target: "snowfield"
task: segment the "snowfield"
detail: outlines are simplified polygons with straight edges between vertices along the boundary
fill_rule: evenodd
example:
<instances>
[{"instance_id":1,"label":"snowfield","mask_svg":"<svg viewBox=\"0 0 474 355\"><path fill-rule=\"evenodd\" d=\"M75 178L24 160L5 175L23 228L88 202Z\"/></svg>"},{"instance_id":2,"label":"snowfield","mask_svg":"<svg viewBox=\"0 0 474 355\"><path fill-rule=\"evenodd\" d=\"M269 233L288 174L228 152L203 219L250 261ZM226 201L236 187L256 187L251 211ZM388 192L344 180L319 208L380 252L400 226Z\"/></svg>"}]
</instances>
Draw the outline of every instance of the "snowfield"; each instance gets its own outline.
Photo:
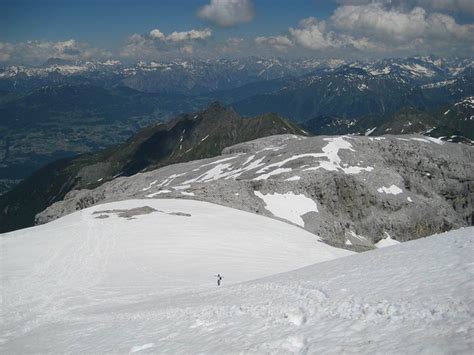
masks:
<instances>
[{"instance_id":1,"label":"snowfield","mask_svg":"<svg viewBox=\"0 0 474 355\"><path fill-rule=\"evenodd\" d=\"M259 278L348 255L353 252L332 247L320 242L318 237L300 228L262 216L200 201L199 200L129 200L99 205L69 215L48 224L6 234L0 239L2 247L2 334L0 341L6 352L22 353L26 352L103 351L123 350L110 343L103 348L96 344L74 340L77 326L86 333L95 332L96 325L89 324L92 315L103 314L105 323L112 325L107 319L114 314L117 307L134 307L166 295L171 300L175 294L186 294L216 287L216 273L224 274L223 285L227 285ZM66 330L61 345L50 338Z\"/></svg>"},{"instance_id":2,"label":"snowfield","mask_svg":"<svg viewBox=\"0 0 474 355\"><path fill-rule=\"evenodd\" d=\"M406 353L411 354L472 353L474 342L473 320L474 304L474 227L467 228L359 254L334 248L319 242L317 237L296 226L264 217L204 202L185 200L147 200L115 202L96 206L68 215L48 224L2 235L2 328L0 339L0 353L279 353ZM224 274L223 286L217 288L214 275L218 273Z\"/></svg>"}]
</instances>

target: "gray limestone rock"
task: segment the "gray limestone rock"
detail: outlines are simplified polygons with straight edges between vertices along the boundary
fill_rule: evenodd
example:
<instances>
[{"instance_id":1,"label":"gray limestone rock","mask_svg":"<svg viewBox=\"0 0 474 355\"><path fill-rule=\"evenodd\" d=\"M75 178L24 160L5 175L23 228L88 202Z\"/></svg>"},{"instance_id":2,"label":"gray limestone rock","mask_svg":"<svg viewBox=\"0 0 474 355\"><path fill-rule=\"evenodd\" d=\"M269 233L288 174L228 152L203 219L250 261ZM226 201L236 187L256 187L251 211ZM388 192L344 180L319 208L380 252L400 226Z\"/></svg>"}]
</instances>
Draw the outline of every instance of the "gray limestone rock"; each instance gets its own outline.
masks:
<instances>
[{"instance_id":1,"label":"gray limestone rock","mask_svg":"<svg viewBox=\"0 0 474 355\"><path fill-rule=\"evenodd\" d=\"M406 241L473 224L474 176L474 148L467 145L443 142L429 137L407 136L362 137L358 136L306 137L290 135L280 135L260 139L226 148L219 157L172 165L129 177L119 177L93 190L72 191L64 198L36 216L37 223L45 223L74 211L100 203L135 198L181 198L203 200L279 219L299 226L318 235L328 244L360 251L372 248L375 243L388 236L399 241Z\"/></svg>"}]
</instances>

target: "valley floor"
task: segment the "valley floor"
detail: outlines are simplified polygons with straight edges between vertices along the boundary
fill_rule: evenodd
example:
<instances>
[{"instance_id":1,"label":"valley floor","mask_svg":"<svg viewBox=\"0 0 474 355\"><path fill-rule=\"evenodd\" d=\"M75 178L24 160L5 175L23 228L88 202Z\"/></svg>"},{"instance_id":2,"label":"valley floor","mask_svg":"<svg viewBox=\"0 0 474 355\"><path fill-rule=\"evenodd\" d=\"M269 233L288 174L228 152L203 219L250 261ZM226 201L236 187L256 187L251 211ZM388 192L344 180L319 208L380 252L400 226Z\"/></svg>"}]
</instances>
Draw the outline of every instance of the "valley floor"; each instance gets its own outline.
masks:
<instances>
[{"instance_id":1,"label":"valley floor","mask_svg":"<svg viewBox=\"0 0 474 355\"><path fill-rule=\"evenodd\" d=\"M407 353L411 354L472 353L474 349L474 227L467 228L360 254L332 248L315 240L303 229L263 217L207 203L180 200L133 200L97 206L69 215L51 223L2 236L2 326L0 349L2 353L316 353ZM219 260L219 254L223 256L219 270L224 276L224 285L216 288L211 270ZM183 230L192 231L187 238L179 238ZM282 273L309 264L310 260L320 263ZM221 252L216 254L208 249L213 245ZM256 234L253 240L248 237L250 229ZM193 263L179 266L179 260ZM154 212L141 205L146 202ZM153 226L157 232L146 233Z\"/></svg>"}]
</instances>

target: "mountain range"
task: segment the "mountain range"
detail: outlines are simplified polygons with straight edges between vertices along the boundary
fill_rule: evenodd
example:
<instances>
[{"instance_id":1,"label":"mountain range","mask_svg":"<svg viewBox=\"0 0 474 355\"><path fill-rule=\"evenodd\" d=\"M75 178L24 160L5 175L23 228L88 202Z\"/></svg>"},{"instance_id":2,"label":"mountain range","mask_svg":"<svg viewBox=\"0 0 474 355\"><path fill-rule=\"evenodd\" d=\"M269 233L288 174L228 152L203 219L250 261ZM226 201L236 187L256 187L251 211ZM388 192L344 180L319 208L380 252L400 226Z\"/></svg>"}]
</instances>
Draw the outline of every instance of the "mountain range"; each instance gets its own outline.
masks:
<instances>
[{"instance_id":1,"label":"mountain range","mask_svg":"<svg viewBox=\"0 0 474 355\"><path fill-rule=\"evenodd\" d=\"M453 74L442 72L435 72L419 66L398 65L375 70L371 67L357 66L353 64L343 66L323 74L309 75L299 78L287 80L286 84L274 91L258 94L236 102L232 104L238 111L247 114L256 114L261 112L274 111L297 122L303 122L322 116L331 116L341 118L359 118L371 115L382 117L389 115L405 107L412 107L423 110L429 110L458 101L474 94L474 70L471 65ZM433 84L426 84L427 80Z\"/></svg>"},{"instance_id":2,"label":"mountain range","mask_svg":"<svg viewBox=\"0 0 474 355\"><path fill-rule=\"evenodd\" d=\"M325 61L309 59L305 60L291 61L274 58L264 58L250 57L241 59L191 60L180 60L169 62L140 62L129 65L123 64L118 61L109 60L105 62L92 62L70 61L52 58L39 67L12 66L0 69L0 89L8 91L30 91L31 89L54 84L88 84L111 87L118 84L143 92L177 93L191 95L205 94L218 90L224 90L238 87L253 82L300 75L310 72L317 68L326 68L340 64L341 61L333 60Z\"/></svg>"},{"instance_id":3,"label":"mountain range","mask_svg":"<svg viewBox=\"0 0 474 355\"><path fill-rule=\"evenodd\" d=\"M236 59L194 60L180 60L168 62L140 62L133 64L124 64L115 60L100 62L69 61L62 59L52 58L39 67L11 66L0 69L0 89L8 91L29 91L33 88L59 84L92 84L100 86L113 86L119 84L144 92L162 92L198 95L235 88L254 82L282 78L303 76L307 74L334 72L345 66L361 70L375 76L382 75L392 75L417 84L428 84L450 79L463 69L472 65L472 58L443 58L432 56L388 59L369 62L350 62L338 59L310 59L291 60L276 58L266 58L252 57Z\"/></svg>"},{"instance_id":4,"label":"mountain range","mask_svg":"<svg viewBox=\"0 0 474 355\"><path fill-rule=\"evenodd\" d=\"M363 62L347 62L339 60L294 60L251 58L225 60L157 62L124 64L117 61L95 62L75 62L53 59L38 67L24 67L16 66L0 69L0 195L43 166L58 159L96 151L124 141L145 127L170 120L180 114L202 110L216 100L233 107L242 116L253 116L273 112L294 122L312 134L355 134L418 133L470 144L474 138L472 130L473 106L468 104L474 95L473 59L449 59L430 56Z\"/></svg>"}]
</instances>

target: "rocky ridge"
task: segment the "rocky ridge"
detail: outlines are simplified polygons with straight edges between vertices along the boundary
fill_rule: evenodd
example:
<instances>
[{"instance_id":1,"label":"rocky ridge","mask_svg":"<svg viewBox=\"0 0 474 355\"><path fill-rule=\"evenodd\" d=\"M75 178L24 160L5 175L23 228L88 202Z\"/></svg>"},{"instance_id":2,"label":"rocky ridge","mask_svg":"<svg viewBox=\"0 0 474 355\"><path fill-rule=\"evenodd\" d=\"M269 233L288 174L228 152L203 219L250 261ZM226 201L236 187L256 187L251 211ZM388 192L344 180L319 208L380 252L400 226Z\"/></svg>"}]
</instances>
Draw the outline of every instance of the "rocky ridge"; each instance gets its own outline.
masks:
<instances>
[{"instance_id":1,"label":"rocky ridge","mask_svg":"<svg viewBox=\"0 0 474 355\"><path fill-rule=\"evenodd\" d=\"M305 137L293 135L277 135L235 145L224 149L220 157L176 164L128 177L119 177L93 190L77 190L69 192L62 201L57 202L36 216L36 223L45 223L72 212L100 203L133 198L181 198L203 200L283 220L292 223L320 236L328 244L359 251L373 248L376 243L402 241L423 237L440 232L473 224L474 176L474 148L466 145L444 142L434 138L413 135L374 137L341 136L323 137Z\"/></svg>"},{"instance_id":2,"label":"rocky ridge","mask_svg":"<svg viewBox=\"0 0 474 355\"><path fill-rule=\"evenodd\" d=\"M119 176L130 176L137 173L156 169L167 165L218 156L225 147L262 137L285 133L304 135L308 134L294 124L274 114L269 114L244 118L230 108L226 108L215 102L205 110L181 115L166 123L154 124L143 129L122 144L91 154L85 154L72 158L54 162L37 171L10 191L0 197L0 233L34 225L34 216L53 203L62 199L70 190L92 189Z\"/></svg>"}]
</instances>

